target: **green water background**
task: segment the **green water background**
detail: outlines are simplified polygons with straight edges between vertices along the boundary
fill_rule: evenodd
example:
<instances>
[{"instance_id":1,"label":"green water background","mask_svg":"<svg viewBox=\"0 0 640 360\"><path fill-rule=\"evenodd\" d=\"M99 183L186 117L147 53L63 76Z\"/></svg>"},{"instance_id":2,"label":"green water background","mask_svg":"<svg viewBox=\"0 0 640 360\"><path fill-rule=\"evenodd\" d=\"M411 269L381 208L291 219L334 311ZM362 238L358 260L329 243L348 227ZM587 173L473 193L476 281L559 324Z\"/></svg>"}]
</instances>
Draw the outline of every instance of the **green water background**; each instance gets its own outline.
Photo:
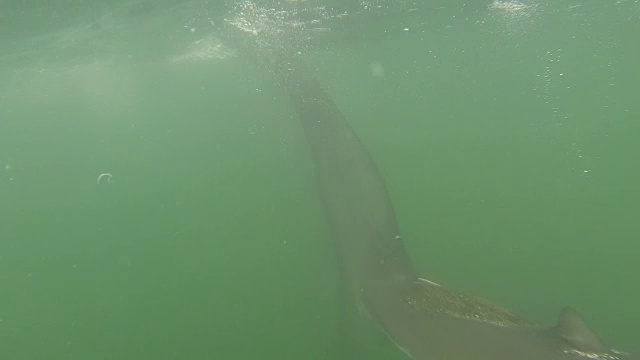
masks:
<instances>
[{"instance_id":1,"label":"green water background","mask_svg":"<svg viewBox=\"0 0 640 360\"><path fill-rule=\"evenodd\" d=\"M169 61L173 51L199 38L202 23L223 4L201 2L169 12L178 2L141 3L123 15L121 2L22 2L0 5L0 347L3 359L329 359L336 325L337 275L304 141L288 100L268 73L238 58L180 63ZM490 1L423 12L410 21L373 19L362 28L372 31L309 53L306 58L370 150L386 179L410 254L425 277L458 290L490 298L544 324L552 324L563 305L574 305L607 342L626 351L640 352L636 328L640 325L638 273L640 114L637 83L640 78L640 3L631 1L533 2L528 13L509 13L489 9ZM372 359L404 359L383 337L372 337L366 347ZM98 173L112 172L114 183L95 184ZM393 36L378 36L388 28L395 30Z\"/></svg>"}]
</instances>

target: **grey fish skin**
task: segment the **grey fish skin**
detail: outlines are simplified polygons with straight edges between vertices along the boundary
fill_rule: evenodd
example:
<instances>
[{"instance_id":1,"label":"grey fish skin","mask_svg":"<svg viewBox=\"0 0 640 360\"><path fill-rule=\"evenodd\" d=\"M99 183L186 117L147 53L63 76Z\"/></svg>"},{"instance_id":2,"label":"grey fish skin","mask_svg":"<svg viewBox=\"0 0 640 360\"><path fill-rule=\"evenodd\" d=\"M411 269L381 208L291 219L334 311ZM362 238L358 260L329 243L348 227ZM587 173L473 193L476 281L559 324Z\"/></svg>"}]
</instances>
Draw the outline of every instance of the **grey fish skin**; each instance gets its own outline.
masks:
<instances>
[{"instance_id":1,"label":"grey fish skin","mask_svg":"<svg viewBox=\"0 0 640 360\"><path fill-rule=\"evenodd\" d=\"M298 58L292 57L276 61L279 79L286 89L304 129L315 167L315 175L327 222L330 228L342 276L355 300L385 332L393 342L409 356L417 360L640 360L640 357L607 347L586 324L574 309L563 308L556 326L545 327L534 324L488 301L454 292L430 281L420 278L412 265L399 232L393 207L382 177L370 155L335 103Z\"/></svg>"}]
</instances>

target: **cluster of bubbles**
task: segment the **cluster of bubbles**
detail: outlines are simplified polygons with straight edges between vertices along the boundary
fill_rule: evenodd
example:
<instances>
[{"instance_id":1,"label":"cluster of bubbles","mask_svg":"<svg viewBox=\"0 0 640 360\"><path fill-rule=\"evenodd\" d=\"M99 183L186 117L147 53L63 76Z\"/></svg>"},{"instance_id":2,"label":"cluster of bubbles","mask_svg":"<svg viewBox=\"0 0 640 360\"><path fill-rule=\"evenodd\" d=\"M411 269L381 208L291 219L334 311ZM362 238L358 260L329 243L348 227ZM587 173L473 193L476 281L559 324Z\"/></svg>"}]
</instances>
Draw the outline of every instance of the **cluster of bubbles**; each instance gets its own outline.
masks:
<instances>
[{"instance_id":1,"label":"cluster of bubbles","mask_svg":"<svg viewBox=\"0 0 640 360\"><path fill-rule=\"evenodd\" d=\"M330 32L330 27L325 27L327 22L339 16L324 6L310 6L305 2L287 2L276 7L265 7L249 1L245 1L237 4L229 17L225 18L226 27L224 32L225 40L246 52L252 53L256 59L269 61L277 54L296 53L303 52L313 40L325 33Z\"/></svg>"},{"instance_id":2,"label":"cluster of bubbles","mask_svg":"<svg viewBox=\"0 0 640 360\"><path fill-rule=\"evenodd\" d=\"M96 6L95 12L75 20L48 33L14 41L14 45L8 55L0 56L0 60L13 66L3 74L22 83L57 74L83 76L84 72L114 67L128 67L143 64L168 62L172 64L213 61L238 56L268 65L277 57L323 49L332 44L368 34L389 33L388 29L403 29L407 23L425 21L435 6L412 0L345 0L341 1L319 0L240 0L226 7L214 7L206 0L173 1L169 0L134 0L117 6L104 9ZM485 11L493 22L504 22L503 29L521 29L539 10L532 0L495 0ZM43 88L39 82L33 87L36 92ZM447 7L453 11L462 5L451 5ZM378 66L371 70L381 75L381 70Z\"/></svg>"},{"instance_id":3,"label":"cluster of bubbles","mask_svg":"<svg viewBox=\"0 0 640 360\"><path fill-rule=\"evenodd\" d=\"M415 10L415 2L406 0L387 0L347 2L342 2L341 6L331 6L325 1L295 0L278 1L271 5L261 2L243 1L236 4L230 14L225 20L226 27L223 33L229 43L241 47L243 51L256 52L257 58L271 58L274 54L301 53L311 49L318 44L326 44L328 39L338 38L348 32L358 20L378 18L397 10L404 11Z\"/></svg>"},{"instance_id":4,"label":"cluster of bubbles","mask_svg":"<svg viewBox=\"0 0 640 360\"><path fill-rule=\"evenodd\" d=\"M536 16L540 10L539 8L539 4L530 1L506 0L494 0L494 2L489 5L489 12L494 21L496 21L501 31L509 35L524 34L533 27Z\"/></svg>"}]
</instances>

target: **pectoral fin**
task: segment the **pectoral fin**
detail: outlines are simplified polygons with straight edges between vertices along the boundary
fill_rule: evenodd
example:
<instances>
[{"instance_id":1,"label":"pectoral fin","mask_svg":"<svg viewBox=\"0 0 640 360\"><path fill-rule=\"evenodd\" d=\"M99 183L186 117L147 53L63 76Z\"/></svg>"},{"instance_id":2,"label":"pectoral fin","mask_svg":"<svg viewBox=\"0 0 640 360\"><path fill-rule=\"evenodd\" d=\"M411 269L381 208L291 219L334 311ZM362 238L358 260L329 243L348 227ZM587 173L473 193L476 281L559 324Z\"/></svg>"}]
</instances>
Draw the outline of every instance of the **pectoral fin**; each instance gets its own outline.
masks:
<instances>
[{"instance_id":1,"label":"pectoral fin","mask_svg":"<svg viewBox=\"0 0 640 360\"><path fill-rule=\"evenodd\" d=\"M577 311L569 307L565 307L561 312L555 330L559 336L571 344L576 349L584 352L599 353L606 352L609 350L602 342L595 332L592 331Z\"/></svg>"}]
</instances>

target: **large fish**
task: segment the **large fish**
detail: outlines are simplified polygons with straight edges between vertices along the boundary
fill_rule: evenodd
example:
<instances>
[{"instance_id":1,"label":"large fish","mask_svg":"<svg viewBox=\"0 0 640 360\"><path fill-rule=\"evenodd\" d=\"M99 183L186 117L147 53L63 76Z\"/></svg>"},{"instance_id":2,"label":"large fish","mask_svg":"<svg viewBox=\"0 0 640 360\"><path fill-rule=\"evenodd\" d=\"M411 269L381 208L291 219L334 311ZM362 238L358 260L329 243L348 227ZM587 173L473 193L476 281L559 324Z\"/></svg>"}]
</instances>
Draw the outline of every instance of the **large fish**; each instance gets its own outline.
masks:
<instances>
[{"instance_id":1,"label":"large fish","mask_svg":"<svg viewBox=\"0 0 640 360\"><path fill-rule=\"evenodd\" d=\"M291 99L308 141L315 166L315 173L327 222L330 228L343 280L355 300L379 325L394 343L413 359L454 360L640 360L640 358L606 346L586 324L577 312L570 308L563 309L556 326L544 327L533 324L490 302L455 292L419 276L410 261L397 225L393 207L382 177L370 155L330 96L314 78L297 56L277 61L278 74Z\"/></svg>"}]
</instances>

